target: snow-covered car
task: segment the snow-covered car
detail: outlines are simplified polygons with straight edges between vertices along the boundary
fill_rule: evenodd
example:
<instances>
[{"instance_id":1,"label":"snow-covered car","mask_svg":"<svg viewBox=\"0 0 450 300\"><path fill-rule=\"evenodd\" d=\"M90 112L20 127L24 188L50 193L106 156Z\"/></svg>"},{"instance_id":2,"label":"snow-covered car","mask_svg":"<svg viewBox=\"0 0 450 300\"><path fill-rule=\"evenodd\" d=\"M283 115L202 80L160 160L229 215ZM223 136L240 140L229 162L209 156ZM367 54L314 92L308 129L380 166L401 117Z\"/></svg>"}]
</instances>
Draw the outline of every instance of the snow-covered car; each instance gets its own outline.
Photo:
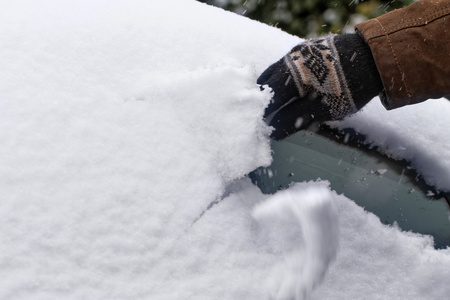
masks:
<instances>
[{"instance_id":1,"label":"snow-covered car","mask_svg":"<svg viewBox=\"0 0 450 300\"><path fill-rule=\"evenodd\" d=\"M264 195L247 175L259 167L269 167L275 146L268 137L270 130L262 119L271 96L269 90L261 91L255 81L264 70L302 40L277 29L193 0L63 0L19 0L0 3L0 299L16 300L31 299L205 299L446 299L450 293L450 249L435 249L432 236L404 230L399 226L386 225L348 196L337 193L336 178L319 181L311 167L312 181L297 183L272 195ZM446 100L433 100L416 106L387 112L375 98L362 112L333 126L339 129L349 128L366 137L366 143L383 149L385 155L407 160L429 185L441 191L450 189L449 115L450 105ZM390 167L376 164L355 175L362 182L365 177L384 182L394 174ZM352 167L351 152L342 156L341 165ZM311 147L321 146L322 136L310 136ZM301 145L310 137L308 132L297 136ZM304 148L316 155L322 155L319 148Z\"/></svg>"}]
</instances>

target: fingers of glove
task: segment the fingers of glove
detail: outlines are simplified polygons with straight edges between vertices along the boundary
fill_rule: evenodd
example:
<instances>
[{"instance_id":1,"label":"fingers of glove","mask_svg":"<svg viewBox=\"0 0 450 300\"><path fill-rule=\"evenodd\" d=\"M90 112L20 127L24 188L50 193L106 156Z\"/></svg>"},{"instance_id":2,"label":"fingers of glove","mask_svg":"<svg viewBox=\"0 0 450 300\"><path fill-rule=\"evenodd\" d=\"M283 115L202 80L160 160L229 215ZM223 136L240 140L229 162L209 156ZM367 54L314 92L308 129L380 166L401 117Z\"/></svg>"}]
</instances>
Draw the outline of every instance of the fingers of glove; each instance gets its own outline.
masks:
<instances>
[{"instance_id":1,"label":"fingers of glove","mask_svg":"<svg viewBox=\"0 0 450 300\"><path fill-rule=\"evenodd\" d=\"M298 90L293 80L289 70L283 59L281 59L276 63L270 66L260 77L257 82L258 84L267 85L271 88L273 93L271 101L267 108L266 107L265 116L272 114L275 111L279 109L293 98L299 96Z\"/></svg>"},{"instance_id":2,"label":"fingers of glove","mask_svg":"<svg viewBox=\"0 0 450 300\"><path fill-rule=\"evenodd\" d=\"M266 118L283 107L289 105L293 101L300 98L299 97L298 91L295 85L289 85L287 86L286 86L281 89L276 89L273 93L272 98L264 113L264 117Z\"/></svg>"},{"instance_id":3,"label":"fingers of glove","mask_svg":"<svg viewBox=\"0 0 450 300\"><path fill-rule=\"evenodd\" d=\"M281 59L271 65L261 74L257 80L257 84L262 85L268 84L270 82L268 81L273 81L273 77L278 77L280 73L289 72L287 67L284 61L284 58L281 58Z\"/></svg>"},{"instance_id":4,"label":"fingers of glove","mask_svg":"<svg viewBox=\"0 0 450 300\"><path fill-rule=\"evenodd\" d=\"M278 62L276 63L275 63L270 66L261 74L257 80L257 84L262 85L260 86L267 84L267 82L270 78L274 72L274 71L277 66Z\"/></svg>"},{"instance_id":5,"label":"fingers of glove","mask_svg":"<svg viewBox=\"0 0 450 300\"><path fill-rule=\"evenodd\" d=\"M294 133L303 129L307 128L311 123L315 121L314 115L309 112L308 103L305 103L304 99L297 98L296 100L283 107L272 116L268 123L270 126L275 127L271 134L271 138L275 140L281 140Z\"/></svg>"}]
</instances>

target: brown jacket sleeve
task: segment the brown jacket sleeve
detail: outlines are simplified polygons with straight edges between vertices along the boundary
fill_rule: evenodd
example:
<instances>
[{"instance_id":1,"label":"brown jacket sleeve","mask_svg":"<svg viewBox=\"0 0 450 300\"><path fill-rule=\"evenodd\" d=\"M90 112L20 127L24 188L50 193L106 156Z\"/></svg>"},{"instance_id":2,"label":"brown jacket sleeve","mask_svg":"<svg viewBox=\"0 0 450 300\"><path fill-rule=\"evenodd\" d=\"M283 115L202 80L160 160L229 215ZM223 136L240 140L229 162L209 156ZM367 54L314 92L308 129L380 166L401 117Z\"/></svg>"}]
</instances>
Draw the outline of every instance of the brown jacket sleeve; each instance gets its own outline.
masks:
<instances>
[{"instance_id":1,"label":"brown jacket sleeve","mask_svg":"<svg viewBox=\"0 0 450 300\"><path fill-rule=\"evenodd\" d=\"M371 50L384 87L384 90L380 98L387 109L391 109L424 101L430 98L440 98L446 95L450 95L450 0L422 0L405 7L367 21L357 25L357 30L367 42Z\"/></svg>"}]
</instances>

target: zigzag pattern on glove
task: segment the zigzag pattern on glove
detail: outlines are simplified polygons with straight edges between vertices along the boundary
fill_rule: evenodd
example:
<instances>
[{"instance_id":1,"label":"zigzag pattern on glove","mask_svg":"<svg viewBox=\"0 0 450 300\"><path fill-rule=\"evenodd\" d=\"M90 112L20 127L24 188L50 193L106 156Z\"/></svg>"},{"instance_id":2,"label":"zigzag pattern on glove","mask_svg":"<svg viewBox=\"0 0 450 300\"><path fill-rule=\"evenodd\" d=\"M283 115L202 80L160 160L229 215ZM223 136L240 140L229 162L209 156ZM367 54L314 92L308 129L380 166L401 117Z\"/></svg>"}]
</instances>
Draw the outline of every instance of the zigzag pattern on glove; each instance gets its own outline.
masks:
<instances>
[{"instance_id":1,"label":"zigzag pattern on glove","mask_svg":"<svg viewBox=\"0 0 450 300\"><path fill-rule=\"evenodd\" d=\"M305 97L312 92L317 94L317 98L327 109L332 119L337 120L355 112L358 110L353 100L340 63L339 62L339 56L334 43L334 35L321 39L312 39L305 42L294 47L289 54L285 56L285 62L291 73L301 97Z\"/></svg>"}]
</instances>

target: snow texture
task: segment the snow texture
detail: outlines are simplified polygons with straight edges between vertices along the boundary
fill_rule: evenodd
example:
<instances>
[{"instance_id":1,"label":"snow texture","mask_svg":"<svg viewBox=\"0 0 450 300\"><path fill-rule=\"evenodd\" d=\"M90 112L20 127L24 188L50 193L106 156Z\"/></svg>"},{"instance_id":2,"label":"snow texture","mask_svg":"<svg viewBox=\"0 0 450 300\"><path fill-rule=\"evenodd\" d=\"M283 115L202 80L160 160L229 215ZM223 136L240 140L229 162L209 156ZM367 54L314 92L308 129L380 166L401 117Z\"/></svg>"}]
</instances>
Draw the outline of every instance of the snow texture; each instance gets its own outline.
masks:
<instances>
[{"instance_id":1,"label":"snow texture","mask_svg":"<svg viewBox=\"0 0 450 300\"><path fill-rule=\"evenodd\" d=\"M309 183L292 185L288 190L281 191L253 210L253 217L267 228L269 241L278 245L283 245L283 249L291 249L285 254L284 263L273 275L272 289L274 299L306 299L317 285L321 282L331 262L336 258L339 242L339 227L338 216L333 199L333 195L326 184ZM291 244L288 248L285 244Z\"/></svg>"},{"instance_id":2,"label":"snow texture","mask_svg":"<svg viewBox=\"0 0 450 300\"><path fill-rule=\"evenodd\" d=\"M384 153L396 159L407 159L424 177L428 184L445 191L450 191L450 151L447 150L450 139L450 132L444 129L450 125L446 116L450 115L450 107L448 99L436 99L390 111L385 110L378 98L372 101L360 112L335 125L341 128L354 128L359 132L368 136L368 143L381 148Z\"/></svg>"},{"instance_id":3,"label":"snow texture","mask_svg":"<svg viewBox=\"0 0 450 300\"><path fill-rule=\"evenodd\" d=\"M244 176L258 167L270 165L271 153L267 127L260 118L271 96L255 84L257 76L301 40L276 29L192 0L151 1L85 0L44 0L38 1L0 1L0 141L0 299L306 299L445 299L449 294L450 250L434 250L431 237L404 232L397 228L383 225L376 216L366 212L352 201L330 190L326 182L298 183L288 190L271 196L264 195ZM375 104L345 124L370 133L374 142L382 144L395 155L412 157L434 183L447 188L450 154L443 145L448 141L445 116L449 107L447 102L430 101L426 109L413 107L397 112L389 123ZM432 159L437 153L445 161ZM425 147L429 156L424 156L421 146ZM411 119L411 111L421 117Z\"/></svg>"}]
</instances>

